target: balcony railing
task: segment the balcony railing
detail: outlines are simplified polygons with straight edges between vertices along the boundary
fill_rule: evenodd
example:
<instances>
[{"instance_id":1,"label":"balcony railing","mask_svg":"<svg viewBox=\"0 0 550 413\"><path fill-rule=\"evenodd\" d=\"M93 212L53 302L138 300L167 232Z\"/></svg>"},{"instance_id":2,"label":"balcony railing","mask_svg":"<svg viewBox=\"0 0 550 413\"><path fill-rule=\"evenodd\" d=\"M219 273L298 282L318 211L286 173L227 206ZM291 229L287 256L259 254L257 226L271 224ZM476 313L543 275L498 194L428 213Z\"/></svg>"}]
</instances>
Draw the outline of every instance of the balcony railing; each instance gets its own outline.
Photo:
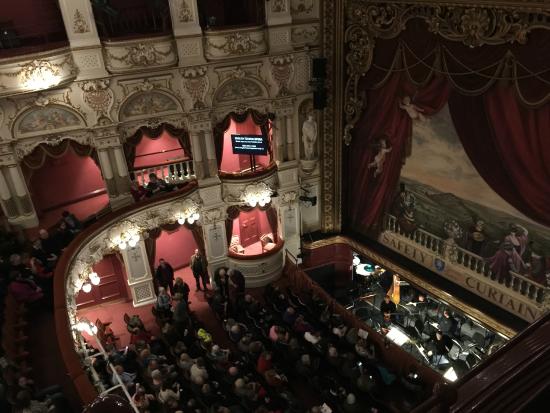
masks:
<instances>
[{"instance_id":1,"label":"balcony railing","mask_svg":"<svg viewBox=\"0 0 550 413\"><path fill-rule=\"evenodd\" d=\"M133 179L139 186L146 186L149 181L149 174L155 174L160 179L164 180L166 183L174 185L182 184L197 179L193 167L193 160L183 160L174 162L159 165L147 166L135 169L132 171Z\"/></svg>"},{"instance_id":2,"label":"balcony railing","mask_svg":"<svg viewBox=\"0 0 550 413\"><path fill-rule=\"evenodd\" d=\"M385 220L385 230L393 232L405 237L417 244L431 251L440 256L452 256L452 260L454 264L461 266L465 269L497 282L524 296L540 304L544 303L546 297L548 293L549 288L542 285L522 275L512 271L509 271L508 277L497 279L497 276L491 271L490 264L486 259L475 254L455 244L450 245L449 242L428 232L421 229L417 229L412 232L403 231L396 217L388 214ZM452 248L452 252L448 250Z\"/></svg>"}]
</instances>

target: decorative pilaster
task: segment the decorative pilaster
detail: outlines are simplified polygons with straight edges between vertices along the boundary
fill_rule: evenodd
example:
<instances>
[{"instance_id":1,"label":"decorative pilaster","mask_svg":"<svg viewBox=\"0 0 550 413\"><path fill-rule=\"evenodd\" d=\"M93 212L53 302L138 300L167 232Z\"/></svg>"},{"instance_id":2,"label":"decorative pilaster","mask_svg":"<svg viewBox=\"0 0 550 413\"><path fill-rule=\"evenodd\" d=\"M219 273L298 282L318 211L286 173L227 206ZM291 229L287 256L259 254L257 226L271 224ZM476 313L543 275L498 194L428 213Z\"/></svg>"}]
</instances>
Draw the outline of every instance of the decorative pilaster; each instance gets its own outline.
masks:
<instances>
[{"instance_id":1,"label":"decorative pilaster","mask_svg":"<svg viewBox=\"0 0 550 413\"><path fill-rule=\"evenodd\" d=\"M280 193L279 200L277 207L278 214L281 231L281 235L285 241L285 249L289 250L295 257L300 251L301 218L299 204L299 187Z\"/></svg>"},{"instance_id":2,"label":"decorative pilaster","mask_svg":"<svg viewBox=\"0 0 550 413\"><path fill-rule=\"evenodd\" d=\"M203 159L202 152L200 137L200 131L191 129L190 132L192 155L193 153L193 162L195 174L198 180L202 180L205 176L205 171Z\"/></svg>"},{"instance_id":3,"label":"decorative pilaster","mask_svg":"<svg viewBox=\"0 0 550 413\"><path fill-rule=\"evenodd\" d=\"M144 306L155 302L156 298L154 290L153 277L150 265L148 259L144 241L140 240L134 248L130 247L121 251L126 271L128 284L132 293L133 303L134 307Z\"/></svg>"},{"instance_id":4,"label":"decorative pilaster","mask_svg":"<svg viewBox=\"0 0 550 413\"><path fill-rule=\"evenodd\" d=\"M207 158L209 175L211 177L217 177L218 168L213 137L212 129L211 125L206 129L203 131L206 147Z\"/></svg>"},{"instance_id":5,"label":"decorative pilaster","mask_svg":"<svg viewBox=\"0 0 550 413\"><path fill-rule=\"evenodd\" d=\"M17 163L9 163L1 168L0 172L2 176L2 182L0 182L2 189L2 206L10 223L15 225L19 225L25 228L30 228L38 225L38 220L22 171Z\"/></svg>"},{"instance_id":6,"label":"decorative pilaster","mask_svg":"<svg viewBox=\"0 0 550 413\"><path fill-rule=\"evenodd\" d=\"M78 79L81 80L102 77L107 75L100 42L90 0L59 0L59 4L61 11L66 31L70 44L74 61L79 70Z\"/></svg>"},{"instance_id":7,"label":"decorative pilaster","mask_svg":"<svg viewBox=\"0 0 550 413\"><path fill-rule=\"evenodd\" d=\"M7 182L4 176L4 171L0 168L0 203L5 216L11 219L17 217L18 213L18 209Z\"/></svg>"},{"instance_id":8,"label":"decorative pilaster","mask_svg":"<svg viewBox=\"0 0 550 413\"><path fill-rule=\"evenodd\" d=\"M287 157L288 161L292 161L296 159L293 128L294 118L293 114L285 116L286 137L286 141Z\"/></svg>"},{"instance_id":9,"label":"decorative pilaster","mask_svg":"<svg viewBox=\"0 0 550 413\"><path fill-rule=\"evenodd\" d=\"M275 153L275 159L278 165L284 161L285 155L285 138L286 130L284 126L283 118L276 117L273 122L272 129L272 138L276 148ZM281 129L285 129L284 131Z\"/></svg>"},{"instance_id":10,"label":"decorative pilaster","mask_svg":"<svg viewBox=\"0 0 550 413\"><path fill-rule=\"evenodd\" d=\"M227 265L227 259L228 243L226 235L225 226L226 210L224 205L218 205L217 207L205 210L203 210L201 219L204 239L205 240L206 256L208 263L208 269L210 274L213 275L215 270L220 267Z\"/></svg>"},{"instance_id":11,"label":"decorative pilaster","mask_svg":"<svg viewBox=\"0 0 550 413\"><path fill-rule=\"evenodd\" d=\"M266 17L266 21L268 28L269 48L271 52L275 52L292 50L291 31L292 18L291 13L290 0L266 0L265 3Z\"/></svg>"},{"instance_id":12,"label":"decorative pilaster","mask_svg":"<svg viewBox=\"0 0 550 413\"><path fill-rule=\"evenodd\" d=\"M180 66L186 66L205 63L202 38L202 30L199 23L197 0L169 0L170 11L171 15L173 32L176 41Z\"/></svg>"},{"instance_id":13,"label":"decorative pilaster","mask_svg":"<svg viewBox=\"0 0 550 413\"><path fill-rule=\"evenodd\" d=\"M103 131L103 136L99 137L94 140L97 149L100 166L112 209L117 209L133 202L130 192L130 179L123 149L118 136L113 133L112 135L107 131Z\"/></svg>"}]
</instances>

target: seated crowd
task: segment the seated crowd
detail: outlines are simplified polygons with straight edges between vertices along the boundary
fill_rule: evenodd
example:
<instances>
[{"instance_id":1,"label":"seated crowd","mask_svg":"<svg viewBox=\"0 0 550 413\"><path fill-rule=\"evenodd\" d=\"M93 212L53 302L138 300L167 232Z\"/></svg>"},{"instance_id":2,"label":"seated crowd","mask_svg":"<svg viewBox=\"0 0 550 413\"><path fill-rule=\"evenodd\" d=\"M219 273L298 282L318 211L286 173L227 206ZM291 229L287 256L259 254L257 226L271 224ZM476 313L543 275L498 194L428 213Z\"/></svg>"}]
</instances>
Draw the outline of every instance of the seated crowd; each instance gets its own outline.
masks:
<instances>
[{"instance_id":1,"label":"seated crowd","mask_svg":"<svg viewBox=\"0 0 550 413\"><path fill-rule=\"evenodd\" d=\"M31 375L32 367L29 362L30 355L26 346L28 325L32 320L33 312L51 309L53 302L53 273L56 263L62 252L82 228L82 223L70 212L64 211L59 221L51 231L40 229L38 238L31 240L20 239L14 234L9 234L10 243L3 243L0 259L0 321L0 412L14 412L69 411L64 400L59 391L59 386L39 390L35 388Z\"/></svg>"},{"instance_id":2,"label":"seated crowd","mask_svg":"<svg viewBox=\"0 0 550 413\"><path fill-rule=\"evenodd\" d=\"M150 173L148 176L148 182L144 185L140 185L136 180L132 180L130 188L132 196L136 202L152 197L156 195L173 191L177 188L183 187L185 185L184 183L176 184L170 183L163 179L158 177L155 173ZM174 171L175 174L179 174L182 171Z\"/></svg>"}]
</instances>

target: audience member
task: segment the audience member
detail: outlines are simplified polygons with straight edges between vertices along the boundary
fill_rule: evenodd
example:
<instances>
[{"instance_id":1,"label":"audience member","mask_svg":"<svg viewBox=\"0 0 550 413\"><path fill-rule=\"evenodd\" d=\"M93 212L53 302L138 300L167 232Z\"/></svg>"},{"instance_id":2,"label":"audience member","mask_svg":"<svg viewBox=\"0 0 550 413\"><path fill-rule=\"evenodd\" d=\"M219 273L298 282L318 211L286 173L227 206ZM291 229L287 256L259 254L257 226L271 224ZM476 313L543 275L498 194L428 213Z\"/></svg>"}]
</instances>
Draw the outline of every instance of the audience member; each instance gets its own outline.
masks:
<instances>
[{"instance_id":1,"label":"audience member","mask_svg":"<svg viewBox=\"0 0 550 413\"><path fill-rule=\"evenodd\" d=\"M170 291L170 295L174 296L174 271L171 265L167 262L166 262L164 258L159 258L159 264L155 272L155 278L157 289L158 291L158 287L162 287L165 289Z\"/></svg>"},{"instance_id":2,"label":"audience member","mask_svg":"<svg viewBox=\"0 0 550 413\"><path fill-rule=\"evenodd\" d=\"M199 249L195 249L195 251L190 260L190 266L194 277L196 282L196 291L201 291L200 281L202 281L202 284L205 291L207 290L208 278L208 273L205 260L202 255Z\"/></svg>"}]
</instances>

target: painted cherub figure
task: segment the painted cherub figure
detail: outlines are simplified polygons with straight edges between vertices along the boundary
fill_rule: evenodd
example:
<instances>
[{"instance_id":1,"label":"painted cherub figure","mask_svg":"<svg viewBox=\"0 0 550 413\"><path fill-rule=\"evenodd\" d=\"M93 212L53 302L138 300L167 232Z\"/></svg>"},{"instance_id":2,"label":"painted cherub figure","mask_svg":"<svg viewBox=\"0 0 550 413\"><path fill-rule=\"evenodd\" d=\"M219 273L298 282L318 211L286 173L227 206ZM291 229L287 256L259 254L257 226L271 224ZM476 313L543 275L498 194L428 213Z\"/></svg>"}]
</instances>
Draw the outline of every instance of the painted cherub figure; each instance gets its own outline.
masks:
<instances>
[{"instance_id":1,"label":"painted cherub figure","mask_svg":"<svg viewBox=\"0 0 550 413\"><path fill-rule=\"evenodd\" d=\"M368 164L368 169L375 168L374 177L376 177L383 172L383 167L387 153L391 152L392 148L390 146L388 149L386 139L380 139L380 148L373 161Z\"/></svg>"},{"instance_id":2,"label":"painted cherub figure","mask_svg":"<svg viewBox=\"0 0 550 413\"><path fill-rule=\"evenodd\" d=\"M409 116L413 121L417 120L424 123L427 119L423 112L425 110L413 104L409 96L405 96L402 100L399 105L401 109L405 110Z\"/></svg>"}]
</instances>

